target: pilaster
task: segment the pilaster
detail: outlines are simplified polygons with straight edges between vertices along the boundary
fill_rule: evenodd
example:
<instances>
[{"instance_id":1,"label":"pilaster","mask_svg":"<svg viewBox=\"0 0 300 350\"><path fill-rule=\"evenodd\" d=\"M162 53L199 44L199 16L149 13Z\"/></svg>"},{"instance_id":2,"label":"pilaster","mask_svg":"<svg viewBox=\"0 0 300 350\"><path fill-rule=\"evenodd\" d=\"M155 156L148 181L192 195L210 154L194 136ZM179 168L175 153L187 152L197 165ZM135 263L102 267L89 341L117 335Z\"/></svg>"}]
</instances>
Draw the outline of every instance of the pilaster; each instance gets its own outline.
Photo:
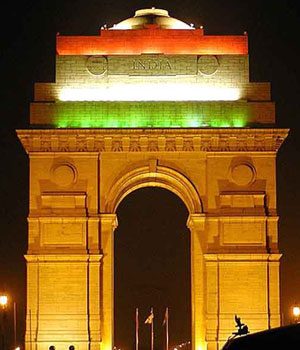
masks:
<instances>
[{"instance_id":1,"label":"pilaster","mask_svg":"<svg viewBox=\"0 0 300 350\"><path fill-rule=\"evenodd\" d=\"M89 302L88 306L89 322L89 338L90 346L89 350L95 350L100 348L101 340L101 302L99 297L101 289L101 267L102 255L95 255L89 255L88 274L88 296Z\"/></svg>"},{"instance_id":2,"label":"pilaster","mask_svg":"<svg viewBox=\"0 0 300 350\"><path fill-rule=\"evenodd\" d=\"M116 214L100 214L100 225L101 247L103 255L103 259L101 271L102 281L102 286L100 295L101 305L101 345L101 350L111 350L113 347L114 331L113 333L114 297L114 231L117 226L117 218Z\"/></svg>"},{"instance_id":3,"label":"pilaster","mask_svg":"<svg viewBox=\"0 0 300 350\"><path fill-rule=\"evenodd\" d=\"M271 254L245 253L233 254L235 253L213 254L204 254L206 272L207 304L207 337L209 350L215 350L223 346L228 337L234 330L234 316L237 314L248 326L251 333L264 329L280 326L279 293L279 264L280 254Z\"/></svg>"},{"instance_id":4,"label":"pilaster","mask_svg":"<svg viewBox=\"0 0 300 350\"><path fill-rule=\"evenodd\" d=\"M190 214L187 223L187 225L191 233L191 271L192 315L192 342L193 350L206 350L206 337L205 332L206 328L205 311L205 298L204 275L204 271L203 248L206 240L204 231L205 223L205 216L201 214Z\"/></svg>"},{"instance_id":5,"label":"pilaster","mask_svg":"<svg viewBox=\"0 0 300 350\"><path fill-rule=\"evenodd\" d=\"M268 271L268 292L269 314L269 328L279 327L281 324L280 300L280 262L281 254L269 254Z\"/></svg>"}]
</instances>

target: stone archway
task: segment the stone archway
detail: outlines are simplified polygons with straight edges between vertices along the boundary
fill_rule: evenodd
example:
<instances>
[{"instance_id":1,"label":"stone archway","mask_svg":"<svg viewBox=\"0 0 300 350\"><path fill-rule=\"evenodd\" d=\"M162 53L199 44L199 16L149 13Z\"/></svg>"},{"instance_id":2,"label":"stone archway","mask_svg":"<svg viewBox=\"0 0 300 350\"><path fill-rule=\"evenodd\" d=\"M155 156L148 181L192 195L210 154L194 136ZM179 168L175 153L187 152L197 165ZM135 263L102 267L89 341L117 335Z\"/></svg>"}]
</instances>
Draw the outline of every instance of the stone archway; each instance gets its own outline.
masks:
<instances>
[{"instance_id":1,"label":"stone archway","mask_svg":"<svg viewBox=\"0 0 300 350\"><path fill-rule=\"evenodd\" d=\"M152 162L150 161L148 166L138 167L121 175L113 185L110 190L107 196L105 208L106 212L115 213L117 207L123 198L136 189L146 187L160 187L169 190L179 196L185 204L190 214L199 214L203 212L202 203L199 195L195 187L189 179L181 173L169 167L156 165L156 161Z\"/></svg>"},{"instance_id":2,"label":"stone archway","mask_svg":"<svg viewBox=\"0 0 300 350\"><path fill-rule=\"evenodd\" d=\"M277 246L277 223L275 193L275 153L285 136L284 131L258 129L232 130L184 129L168 131L162 136L162 130L71 130L42 130L19 131L18 134L30 157L30 206L27 263L27 314L26 345L28 350L34 345L37 350L47 350L52 344L59 350L65 350L71 343L81 350L111 350L113 343L113 247L113 232L117 225L116 209L122 198L136 189L149 186L161 187L170 190L183 200L189 212L187 225L191 232L192 350L215 350L222 345L232 331L234 314L238 313L244 318L252 331L278 326L280 322L279 301L279 256ZM182 144L193 145L183 150ZM261 142L269 134L268 143Z\"/></svg>"},{"instance_id":3,"label":"stone archway","mask_svg":"<svg viewBox=\"0 0 300 350\"><path fill-rule=\"evenodd\" d=\"M30 158L30 184L28 228L26 350L47 350L53 344L57 350L65 350L72 344L78 350L111 350L113 335L113 233L117 224L116 209L122 198L137 188L152 186L165 188L179 195L189 210L188 226L191 232L192 316L192 350L218 350L232 332L234 316L238 312L253 332L280 325L279 261L276 192L276 154L289 130L275 128L275 109L270 97L270 84L249 81L248 35L228 36L210 36L170 16L166 21L175 24L167 28L147 26L137 30L130 24L128 30L101 29L99 36L57 36L56 79L52 83L36 83L34 98L30 111L30 130L18 130L18 135ZM161 20L161 9L144 9L135 15L144 17L145 23ZM178 31L178 23L191 30ZM128 24L136 23L134 17L124 21Z\"/></svg>"},{"instance_id":4,"label":"stone archway","mask_svg":"<svg viewBox=\"0 0 300 350\"><path fill-rule=\"evenodd\" d=\"M115 213L118 205L128 194L140 188L147 187L160 187L169 190L178 196L185 204L189 212L189 216L187 224L191 234L191 245L190 249L191 255L191 301L192 329L191 331L193 348L202 349L205 345L205 319L204 302L205 298L204 291L204 271L203 246L205 243L204 227L205 217L202 211L202 205L199 194L190 180L178 171L168 167L155 165L152 169L150 160L150 166L140 167L124 173L116 177L117 179L111 187L106 198L106 203L105 208L106 214L101 214L102 222L102 228L101 232L103 253L102 268L103 290L103 307L104 331L103 342L107 344L107 348L112 347L113 341L113 322L114 288L113 284L114 266L114 231L117 226L117 217Z\"/></svg>"}]
</instances>

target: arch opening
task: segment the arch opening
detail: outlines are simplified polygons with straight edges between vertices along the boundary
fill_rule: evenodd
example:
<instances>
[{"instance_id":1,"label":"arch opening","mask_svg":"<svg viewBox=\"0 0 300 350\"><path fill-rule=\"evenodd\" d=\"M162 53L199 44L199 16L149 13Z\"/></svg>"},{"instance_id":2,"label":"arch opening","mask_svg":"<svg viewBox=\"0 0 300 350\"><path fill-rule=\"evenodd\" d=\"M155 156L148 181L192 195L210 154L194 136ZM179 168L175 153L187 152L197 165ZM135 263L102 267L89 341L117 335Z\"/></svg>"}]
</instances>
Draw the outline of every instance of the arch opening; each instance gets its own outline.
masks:
<instances>
[{"instance_id":1,"label":"arch opening","mask_svg":"<svg viewBox=\"0 0 300 350\"><path fill-rule=\"evenodd\" d=\"M115 346L125 350L135 349L135 309L139 307L139 350L149 349L150 343L150 327L144 323L150 311L150 307L154 307L155 348L165 348L165 329L162 325L166 307L169 307L169 321L170 345L180 344L191 340L191 285L190 232L186 225L189 213L185 204L177 195L168 190L151 186L144 188L140 188L127 195L119 204L116 212L119 224L114 234L114 283L114 327L115 331L114 340Z\"/></svg>"},{"instance_id":2,"label":"arch opening","mask_svg":"<svg viewBox=\"0 0 300 350\"><path fill-rule=\"evenodd\" d=\"M160 187L169 190L178 196L184 203L190 214L199 213L203 213L203 206L199 195L194 185L186 176L171 168L162 166L157 166L155 171L150 171L149 167L145 166L146 167L137 168L122 175L120 175L118 180L114 184L110 190L106 199L105 208L106 212L115 213L120 202L130 193L140 188L149 187Z\"/></svg>"}]
</instances>

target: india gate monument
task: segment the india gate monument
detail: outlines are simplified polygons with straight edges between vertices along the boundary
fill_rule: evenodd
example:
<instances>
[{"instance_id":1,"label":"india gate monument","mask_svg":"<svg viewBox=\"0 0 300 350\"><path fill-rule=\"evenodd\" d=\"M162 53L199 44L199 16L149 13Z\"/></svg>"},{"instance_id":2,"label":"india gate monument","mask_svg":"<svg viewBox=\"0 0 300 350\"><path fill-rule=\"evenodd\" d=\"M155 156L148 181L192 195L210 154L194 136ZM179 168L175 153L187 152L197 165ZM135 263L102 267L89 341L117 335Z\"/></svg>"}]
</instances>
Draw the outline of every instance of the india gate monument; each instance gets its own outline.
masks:
<instances>
[{"instance_id":1,"label":"india gate monument","mask_svg":"<svg viewBox=\"0 0 300 350\"><path fill-rule=\"evenodd\" d=\"M16 132L30 158L30 185L28 222L27 285L26 350L48 350L52 345L57 350L66 350L72 345L78 350L112 350L114 342L114 231L118 224L116 210L123 199L133 191L146 187L159 187L171 191L183 201L189 213L187 224L190 232L192 350L218 350L234 329L234 315L238 314L253 332L280 325L280 293L279 268L281 255L278 249L278 219L276 207L276 153L289 132L275 127L275 108L270 95L270 82L249 82L248 38L246 32L239 35L206 35L202 27L198 28L171 17L166 10L151 8L136 11L134 16L110 27L103 26L97 36L68 36L57 34L55 81L34 84L34 100L30 106L30 128Z\"/></svg>"}]
</instances>

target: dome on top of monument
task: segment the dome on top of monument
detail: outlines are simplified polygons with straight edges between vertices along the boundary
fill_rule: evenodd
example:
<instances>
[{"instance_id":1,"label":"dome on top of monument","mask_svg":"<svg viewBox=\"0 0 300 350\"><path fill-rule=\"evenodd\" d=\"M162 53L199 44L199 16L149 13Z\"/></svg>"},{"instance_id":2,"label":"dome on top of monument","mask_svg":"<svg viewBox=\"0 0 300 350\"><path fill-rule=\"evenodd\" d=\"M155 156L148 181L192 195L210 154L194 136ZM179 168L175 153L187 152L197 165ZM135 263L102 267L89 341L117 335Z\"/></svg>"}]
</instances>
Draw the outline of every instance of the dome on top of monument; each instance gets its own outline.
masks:
<instances>
[{"instance_id":1,"label":"dome on top of monument","mask_svg":"<svg viewBox=\"0 0 300 350\"><path fill-rule=\"evenodd\" d=\"M148 9L141 9L136 11L134 17L129 18L120 22L109 29L123 30L134 29L141 29L146 27L144 26L151 24L155 24L163 29L194 29L193 26L186 23L180 20L173 18L169 16L168 11L161 9L157 9L153 7Z\"/></svg>"}]
</instances>

